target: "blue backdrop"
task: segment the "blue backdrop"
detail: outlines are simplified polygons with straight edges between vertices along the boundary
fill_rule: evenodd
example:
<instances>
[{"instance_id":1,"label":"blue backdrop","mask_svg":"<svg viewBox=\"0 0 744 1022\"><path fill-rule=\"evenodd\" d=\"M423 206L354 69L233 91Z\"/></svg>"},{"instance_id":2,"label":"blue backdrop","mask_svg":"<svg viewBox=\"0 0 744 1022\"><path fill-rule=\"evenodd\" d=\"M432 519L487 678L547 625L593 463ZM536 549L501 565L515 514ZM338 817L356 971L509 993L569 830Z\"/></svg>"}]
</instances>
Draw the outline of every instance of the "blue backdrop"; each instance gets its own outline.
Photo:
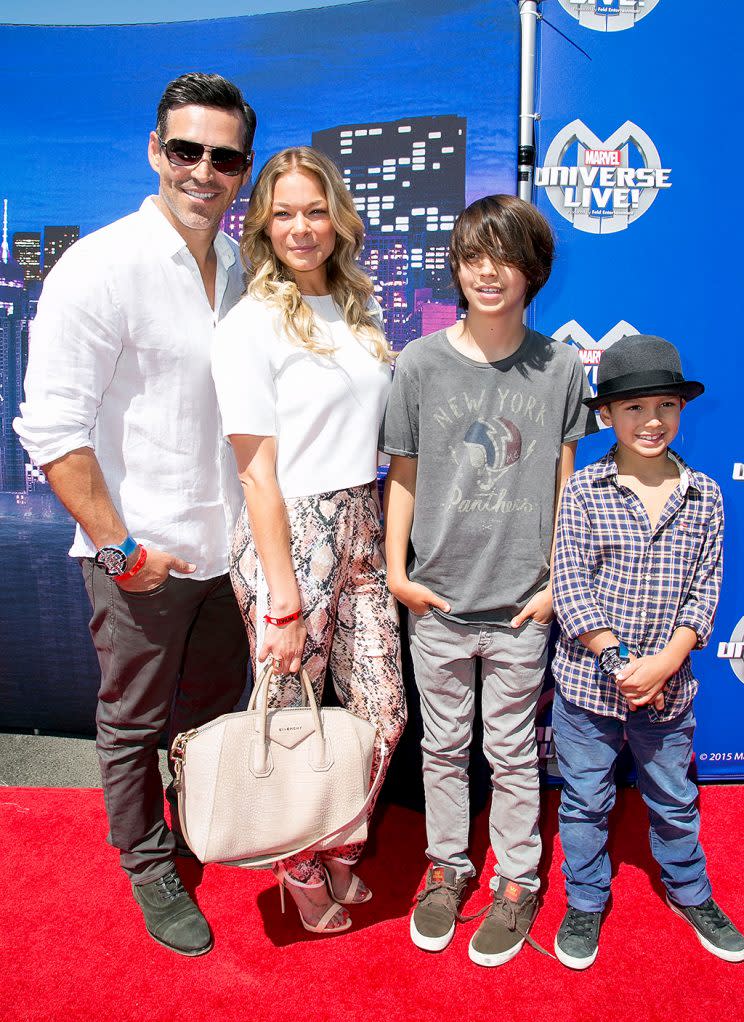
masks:
<instances>
[{"instance_id":1,"label":"blue backdrop","mask_svg":"<svg viewBox=\"0 0 744 1022\"><path fill-rule=\"evenodd\" d=\"M550 282L537 301L534 312L536 328L581 347L591 381L600 349L628 332L655 333L678 345L687 377L704 381L707 392L683 412L683 426L675 445L687 462L716 479L723 489L726 511L724 589L713 638L705 651L694 654L694 666L701 684L697 702L696 760L699 776L710 779L744 777L744 665L741 642L744 638L744 491L741 368L742 293L736 248L743 215L738 178L742 134L729 109L739 95L740 55L735 51L744 21L739 5L670 0L634 4L633 0L546 0L542 4L536 201L558 233L558 262ZM605 431L580 445L580 465L598 458L612 442Z\"/></svg>"},{"instance_id":2,"label":"blue backdrop","mask_svg":"<svg viewBox=\"0 0 744 1022\"><path fill-rule=\"evenodd\" d=\"M466 202L481 194L515 189L518 98L518 17L516 5L499 0L376 0L325 9L181 24L83 28L0 27L0 94L3 98L0 199L7 198L7 246L0 257L0 645L0 728L91 732L99 672L87 630L88 607L77 564L66 557L74 528L43 479L28 463L13 432L28 353L29 330L44 273L74 239L136 209L157 184L145 156L159 96L168 80L190 69L219 72L238 83L257 111L256 166L285 145L315 143L341 163L368 231L365 253L395 346L456 317L455 300L445 263L452 220ZM224 226L238 236L247 196L239 197ZM385 173L381 189L379 169L392 161L400 168L397 176ZM382 204L362 197L381 193Z\"/></svg>"}]
</instances>

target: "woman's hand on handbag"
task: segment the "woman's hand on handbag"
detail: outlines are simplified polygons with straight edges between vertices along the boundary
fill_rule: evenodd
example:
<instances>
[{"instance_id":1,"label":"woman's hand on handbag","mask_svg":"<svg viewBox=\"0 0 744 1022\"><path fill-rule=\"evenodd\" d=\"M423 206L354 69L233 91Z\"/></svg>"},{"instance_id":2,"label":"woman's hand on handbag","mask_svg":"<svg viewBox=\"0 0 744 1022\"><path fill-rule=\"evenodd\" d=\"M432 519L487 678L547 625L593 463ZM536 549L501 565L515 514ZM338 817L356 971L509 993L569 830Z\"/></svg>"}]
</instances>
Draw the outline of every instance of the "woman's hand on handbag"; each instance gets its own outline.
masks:
<instances>
[{"instance_id":1,"label":"woman's hand on handbag","mask_svg":"<svg viewBox=\"0 0 744 1022\"><path fill-rule=\"evenodd\" d=\"M282 626L267 624L263 644L258 657L260 663L270 657L276 674L291 674L300 671L303 650L307 636L307 632L303 617Z\"/></svg>"}]
</instances>

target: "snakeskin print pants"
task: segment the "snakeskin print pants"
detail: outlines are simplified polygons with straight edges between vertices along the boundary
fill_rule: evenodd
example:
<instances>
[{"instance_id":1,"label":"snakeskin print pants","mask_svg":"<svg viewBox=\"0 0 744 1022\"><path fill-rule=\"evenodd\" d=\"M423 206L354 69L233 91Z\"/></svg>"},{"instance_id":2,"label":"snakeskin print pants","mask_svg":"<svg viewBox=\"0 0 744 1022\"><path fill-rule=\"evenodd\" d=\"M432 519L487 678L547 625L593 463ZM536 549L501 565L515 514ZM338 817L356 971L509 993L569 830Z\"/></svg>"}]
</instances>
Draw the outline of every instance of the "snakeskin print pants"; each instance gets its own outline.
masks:
<instances>
[{"instance_id":1,"label":"snakeskin print pants","mask_svg":"<svg viewBox=\"0 0 744 1022\"><path fill-rule=\"evenodd\" d=\"M290 529L292 557L307 631L302 663L313 683L316 697L320 703L328 666L341 706L374 724L386 741L386 767L406 723L405 693L401 676L399 630L395 603L386 586L386 574L380 547L381 529L376 493L373 484L321 494L285 500ZM261 669L256 656L263 643L264 628L263 615L269 611L267 588L252 538L247 512L244 505L235 530L230 561L230 577L246 624L256 678ZM294 882L317 887L325 881L321 856L307 851L282 862ZM268 705L277 707L301 704L300 679L289 676L272 681ZM322 852L324 858L337 858L352 866L362 853L361 843ZM379 764L379 751L375 753L373 777Z\"/></svg>"}]
</instances>

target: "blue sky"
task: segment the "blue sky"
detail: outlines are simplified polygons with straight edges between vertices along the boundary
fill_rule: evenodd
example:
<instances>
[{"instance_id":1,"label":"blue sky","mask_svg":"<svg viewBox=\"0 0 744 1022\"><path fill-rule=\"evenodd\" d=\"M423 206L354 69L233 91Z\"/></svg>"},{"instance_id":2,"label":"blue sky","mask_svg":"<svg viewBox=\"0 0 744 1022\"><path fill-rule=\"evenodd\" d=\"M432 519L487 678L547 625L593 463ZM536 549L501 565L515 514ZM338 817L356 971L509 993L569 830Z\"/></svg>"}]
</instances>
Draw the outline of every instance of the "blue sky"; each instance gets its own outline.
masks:
<instances>
[{"instance_id":1,"label":"blue sky","mask_svg":"<svg viewBox=\"0 0 744 1022\"><path fill-rule=\"evenodd\" d=\"M372 0L362 3L308 11L185 24L80 28L0 27L0 94L3 98L3 129L0 139L0 196L9 198L11 231L38 229L46 224L79 223L84 234L131 211L157 184L146 160L146 144L159 94L168 80L189 69L216 70L235 80L258 112L257 164L285 145L308 143L313 130L365 120L389 120L417 114L454 113L468 118L468 197L513 188L518 86L517 6L498 0Z\"/></svg>"},{"instance_id":2,"label":"blue sky","mask_svg":"<svg viewBox=\"0 0 744 1022\"><path fill-rule=\"evenodd\" d=\"M125 6L120 2L102 3L98 0L67 0L63 5L56 0L0 0L0 24L87 25L124 24L205 20L203 0L181 0L175 5L172 0L129 0ZM209 7L209 19L332 6L347 2L347 0L211 0Z\"/></svg>"}]
</instances>

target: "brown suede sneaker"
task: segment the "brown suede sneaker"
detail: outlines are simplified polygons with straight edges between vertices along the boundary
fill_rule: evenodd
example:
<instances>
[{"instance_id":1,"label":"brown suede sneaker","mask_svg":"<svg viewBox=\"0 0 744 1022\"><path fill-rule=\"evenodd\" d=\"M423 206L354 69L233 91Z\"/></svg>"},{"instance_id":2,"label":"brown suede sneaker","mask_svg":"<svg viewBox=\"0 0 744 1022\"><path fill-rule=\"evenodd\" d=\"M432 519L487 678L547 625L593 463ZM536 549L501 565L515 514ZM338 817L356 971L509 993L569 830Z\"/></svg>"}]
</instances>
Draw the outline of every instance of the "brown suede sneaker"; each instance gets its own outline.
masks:
<instances>
[{"instance_id":1,"label":"brown suede sneaker","mask_svg":"<svg viewBox=\"0 0 744 1022\"><path fill-rule=\"evenodd\" d=\"M426 887L416 895L418 903L415 908L410 921L410 933L413 943L421 949L433 952L441 951L448 946L454 934L460 899L467 882L467 877L458 878L454 868L435 865L427 870Z\"/></svg>"},{"instance_id":2,"label":"brown suede sneaker","mask_svg":"<svg viewBox=\"0 0 744 1022\"><path fill-rule=\"evenodd\" d=\"M538 900L535 893L506 878L501 878L490 906L471 918L486 912L485 917L470 941L468 952L471 960L481 966L492 967L504 964L516 955L526 940L543 953L548 954L528 936L528 931L538 911Z\"/></svg>"}]
</instances>

